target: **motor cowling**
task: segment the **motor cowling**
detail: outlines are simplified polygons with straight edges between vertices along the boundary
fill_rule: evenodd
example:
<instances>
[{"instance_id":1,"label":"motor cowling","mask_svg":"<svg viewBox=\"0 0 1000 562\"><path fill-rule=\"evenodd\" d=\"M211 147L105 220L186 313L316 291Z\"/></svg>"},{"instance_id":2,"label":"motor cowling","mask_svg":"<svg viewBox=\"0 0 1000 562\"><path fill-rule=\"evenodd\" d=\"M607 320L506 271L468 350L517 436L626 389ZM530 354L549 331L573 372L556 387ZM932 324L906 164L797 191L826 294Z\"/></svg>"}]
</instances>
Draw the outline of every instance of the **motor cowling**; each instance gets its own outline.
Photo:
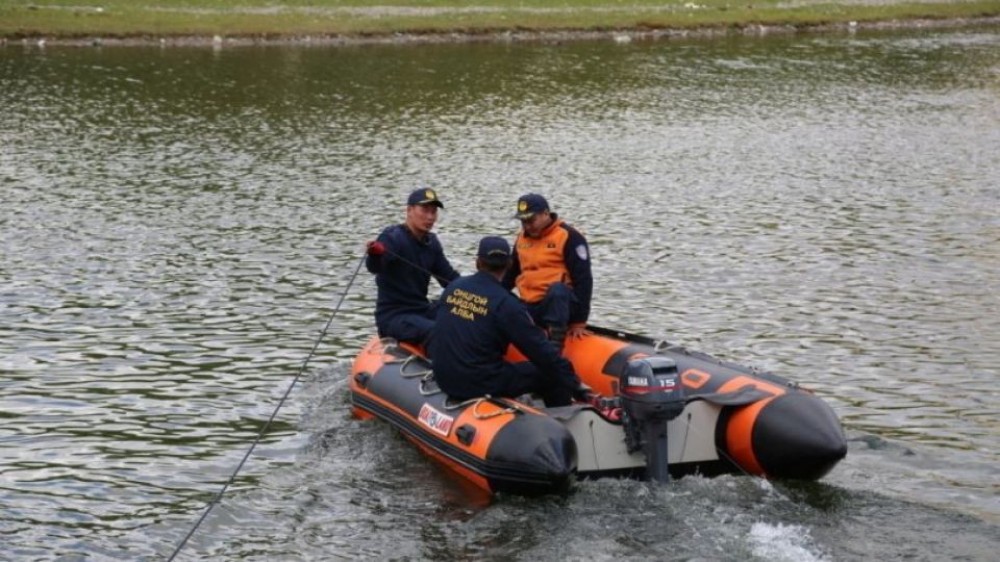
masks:
<instances>
[{"instance_id":1,"label":"motor cowling","mask_svg":"<svg viewBox=\"0 0 1000 562\"><path fill-rule=\"evenodd\" d=\"M685 400L684 391L679 379L676 362L668 357L655 356L629 361L620 377L619 388L624 407L630 416L641 421L650 420L667 421L678 416L684 408Z\"/></svg>"},{"instance_id":2,"label":"motor cowling","mask_svg":"<svg viewBox=\"0 0 1000 562\"><path fill-rule=\"evenodd\" d=\"M644 448L647 459L647 478L663 482L669 481L667 450L667 422L677 417L685 408L685 393L679 377L676 363L671 357L653 356L629 361L619 377L619 391L624 412L623 420L629 452Z\"/></svg>"}]
</instances>

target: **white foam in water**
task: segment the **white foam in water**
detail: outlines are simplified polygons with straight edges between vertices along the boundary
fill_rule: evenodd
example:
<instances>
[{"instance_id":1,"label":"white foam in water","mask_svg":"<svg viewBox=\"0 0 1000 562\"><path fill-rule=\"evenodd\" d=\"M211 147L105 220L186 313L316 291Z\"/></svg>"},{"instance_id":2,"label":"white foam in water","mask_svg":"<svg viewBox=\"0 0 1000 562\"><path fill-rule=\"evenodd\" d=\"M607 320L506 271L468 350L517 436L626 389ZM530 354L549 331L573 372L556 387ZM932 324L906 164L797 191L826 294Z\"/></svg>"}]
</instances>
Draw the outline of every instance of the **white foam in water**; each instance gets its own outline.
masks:
<instances>
[{"instance_id":1,"label":"white foam in water","mask_svg":"<svg viewBox=\"0 0 1000 562\"><path fill-rule=\"evenodd\" d=\"M808 529L798 525L771 524L759 522L753 524L749 532L748 539L753 555L771 561L806 562L829 562L821 553L811 551L809 547L811 540Z\"/></svg>"}]
</instances>

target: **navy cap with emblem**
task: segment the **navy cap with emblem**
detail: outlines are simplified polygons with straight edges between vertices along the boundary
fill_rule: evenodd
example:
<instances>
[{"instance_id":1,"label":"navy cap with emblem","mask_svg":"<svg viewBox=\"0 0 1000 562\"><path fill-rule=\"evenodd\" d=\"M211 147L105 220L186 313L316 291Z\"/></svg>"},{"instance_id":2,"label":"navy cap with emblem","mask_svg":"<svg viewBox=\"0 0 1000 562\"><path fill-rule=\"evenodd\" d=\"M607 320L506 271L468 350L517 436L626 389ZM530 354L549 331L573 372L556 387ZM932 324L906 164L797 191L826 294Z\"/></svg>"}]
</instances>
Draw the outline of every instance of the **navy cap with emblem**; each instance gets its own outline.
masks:
<instances>
[{"instance_id":1,"label":"navy cap with emblem","mask_svg":"<svg viewBox=\"0 0 1000 562\"><path fill-rule=\"evenodd\" d=\"M510 246L506 240L500 237L494 236L487 236L480 240L478 248L477 257L491 264L497 265L501 265L505 263L510 259L511 253Z\"/></svg>"},{"instance_id":2,"label":"navy cap with emblem","mask_svg":"<svg viewBox=\"0 0 1000 562\"><path fill-rule=\"evenodd\" d=\"M407 201L407 205L433 205L443 209L443 204L439 199L436 193L433 189L425 188L419 188L410 193Z\"/></svg>"},{"instance_id":3,"label":"navy cap with emblem","mask_svg":"<svg viewBox=\"0 0 1000 562\"><path fill-rule=\"evenodd\" d=\"M515 218L522 220L528 219L540 212L549 211L549 206L547 201L542 195L531 193L520 196L517 202L517 211Z\"/></svg>"}]
</instances>

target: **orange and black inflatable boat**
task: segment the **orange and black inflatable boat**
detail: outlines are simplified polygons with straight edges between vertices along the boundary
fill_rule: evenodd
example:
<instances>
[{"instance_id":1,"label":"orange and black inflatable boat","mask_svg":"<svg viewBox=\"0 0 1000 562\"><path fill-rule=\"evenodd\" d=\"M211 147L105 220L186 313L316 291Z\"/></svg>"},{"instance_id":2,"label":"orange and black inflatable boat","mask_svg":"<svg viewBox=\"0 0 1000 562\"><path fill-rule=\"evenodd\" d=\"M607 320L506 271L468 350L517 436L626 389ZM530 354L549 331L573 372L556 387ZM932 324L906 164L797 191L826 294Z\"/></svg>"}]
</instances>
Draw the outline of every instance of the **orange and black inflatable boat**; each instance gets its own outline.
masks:
<instances>
[{"instance_id":1,"label":"orange and black inflatable boat","mask_svg":"<svg viewBox=\"0 0 1000 562\"><path fill-rule=\"evenodd\" d=\"M392 424L425 453L484 491L532 495L566 491L576 477L631 476L664 481L691 473L709 476L727 473L748 474L770 478L816 480L826 475L846 454L846 440L839 421L829 405L791 381L772 374L734 364L663 341L591 326L591 335L567 341L564 351L582 380L596 392L593 400L556 408L545 408L528 396L514 399L486 397L460 402L449 399L435 384L432 365L417 349L391 340L372 338L355 359L349 381L353 414L363 419L378 417ZM510 349L509 359L521 359L516 349Z\"/></svg>"}]
</instances>

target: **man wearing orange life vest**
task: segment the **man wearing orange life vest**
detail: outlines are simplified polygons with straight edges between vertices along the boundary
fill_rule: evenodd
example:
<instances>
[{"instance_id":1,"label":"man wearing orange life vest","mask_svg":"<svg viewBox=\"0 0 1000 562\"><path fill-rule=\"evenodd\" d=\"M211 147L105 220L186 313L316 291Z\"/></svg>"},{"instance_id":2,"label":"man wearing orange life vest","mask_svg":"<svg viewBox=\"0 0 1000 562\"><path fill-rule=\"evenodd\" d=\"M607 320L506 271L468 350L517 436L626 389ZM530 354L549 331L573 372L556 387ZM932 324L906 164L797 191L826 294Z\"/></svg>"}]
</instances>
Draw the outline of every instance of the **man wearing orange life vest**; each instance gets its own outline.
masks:
<instances>
[{"instance_id":1,"label":"man wearing orange life vest","mask_svg":"<svg viewBox=\"0 0 1000 562\"><path fill-rule=\"evenodd\" d=\"M536 324L548 329L550 338L560 349L567 336L577 338L584 334L590 310L593 282L588 244L583 235L552 212L546 199L541 195L530 193L518 198L516 218L521 221L522 229L515 241L512 266L503 279L503 286L509 289L516 287L521 300L525 302L530 313Z\"/></svg>"}]
</instances>

